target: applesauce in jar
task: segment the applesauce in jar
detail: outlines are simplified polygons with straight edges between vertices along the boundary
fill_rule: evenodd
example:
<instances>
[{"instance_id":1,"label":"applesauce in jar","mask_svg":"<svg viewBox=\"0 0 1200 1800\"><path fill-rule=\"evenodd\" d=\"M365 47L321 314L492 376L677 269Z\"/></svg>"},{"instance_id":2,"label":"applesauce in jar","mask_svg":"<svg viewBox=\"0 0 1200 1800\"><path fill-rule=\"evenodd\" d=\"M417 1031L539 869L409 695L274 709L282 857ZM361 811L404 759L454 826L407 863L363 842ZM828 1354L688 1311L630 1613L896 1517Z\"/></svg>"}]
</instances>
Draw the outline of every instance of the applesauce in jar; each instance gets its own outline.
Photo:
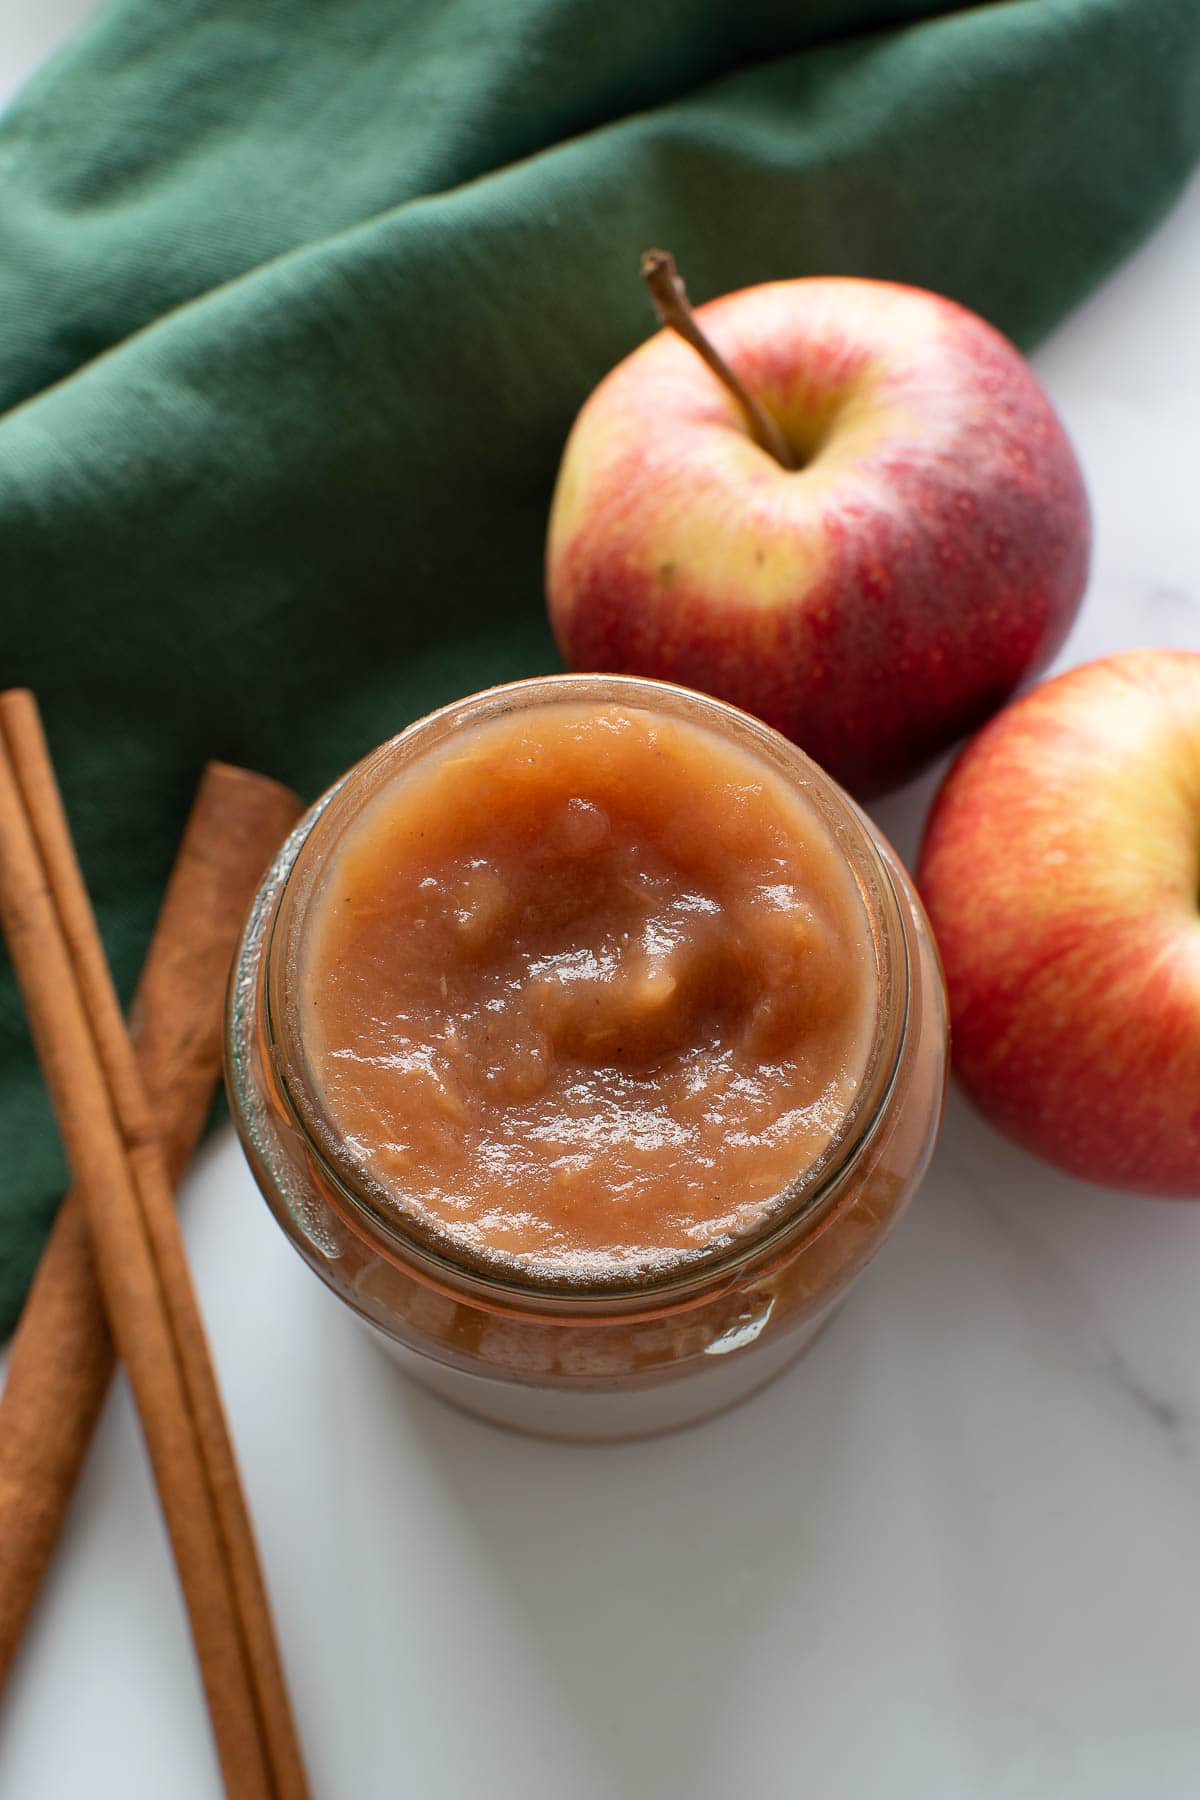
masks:
<instances>
[{"instance_id":1,"label":"applesauce in jar","mask_svg":"<svg viewBox=\"0 0 1200 1800\"><path fill-rule=\"evenodd\" d=\"M861 899L827 822L770 767L702 724L614 704L599 707L565 701L481 723L384 787L349 830L323 875L299 973L310 1123L329 1151L414 1229L473 1259L577 1281L616 1280L676 1263L753 1226L826 1147L851 1103L866 1064L876 987L874 952Z\"/></svg>"},{"instance_id":2,"label":"applesauce in jar","mask_svg":"<svg viewBox=\"0 0 1200 1800\"><path fill-rule=\"evenodd\" d=\"M756 1387L803 1346L897 1219L933 1145L945 1074L945 1008L935 956L907 877L852 803L791 746L734 709L654 682L580 676L518 683L436 713L367 759L312 810L269 875L243 940L230 1006L229 1079L234 1111L260 1185L297 1248L428 1386L491 1418L562 1435L620 1436L687 1422Z\"/></svg>"}]
</instances>

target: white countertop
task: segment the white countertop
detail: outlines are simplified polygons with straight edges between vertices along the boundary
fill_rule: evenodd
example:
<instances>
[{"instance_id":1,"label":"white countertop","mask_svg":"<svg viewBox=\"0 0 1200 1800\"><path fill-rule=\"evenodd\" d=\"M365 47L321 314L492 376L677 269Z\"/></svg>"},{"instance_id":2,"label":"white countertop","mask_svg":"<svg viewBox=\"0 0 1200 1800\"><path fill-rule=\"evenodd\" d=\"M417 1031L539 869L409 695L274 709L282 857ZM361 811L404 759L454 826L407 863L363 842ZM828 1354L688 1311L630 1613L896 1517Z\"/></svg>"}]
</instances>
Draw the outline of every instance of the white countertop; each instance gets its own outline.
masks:
<instances>
[{"instance_id":1,"label":"white countertop","mask_svg":"<svg viewBox=\"0 0 1200 1800\"><path fill-rule=\"evenodd\" d=\"M1200 1785L1200 1208L1109 1194L1057 1176L1000 1139L953 1097L932 1172L908 1219L806 1360L741 1409L673 1438L621 1447L568 1447L521 1439L455 1414L407 1384L289 1249L260 1201L228 1130L206 1149L182 1196L187 1238L250 1492L318 1800L563 1800L795 1800L1194 1800ZM0 1800L215 1800L221 1789L176 1578L123 1380L109 1407L61 1549L0 1710ZM1098 519L1096 559L1086 607L1059 663L1137 644L1200 645L1200 330L1200 180L1157 234L1040 352L1035 362L1080 451ZM0 95L88 6L60 0L41 19L0 23ZM876 810L911 859L932 781Z\"/></svg>"}]
</instances>

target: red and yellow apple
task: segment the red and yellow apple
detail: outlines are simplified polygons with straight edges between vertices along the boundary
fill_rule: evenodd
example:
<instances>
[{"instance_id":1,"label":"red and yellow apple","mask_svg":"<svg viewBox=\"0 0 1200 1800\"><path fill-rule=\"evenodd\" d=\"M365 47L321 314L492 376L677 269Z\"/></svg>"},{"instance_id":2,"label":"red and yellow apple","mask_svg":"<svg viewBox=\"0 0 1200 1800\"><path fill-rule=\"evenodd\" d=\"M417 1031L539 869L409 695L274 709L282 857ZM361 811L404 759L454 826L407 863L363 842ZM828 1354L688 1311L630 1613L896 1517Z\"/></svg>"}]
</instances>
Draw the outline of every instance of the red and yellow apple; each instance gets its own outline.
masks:
<instances>
[{"instance_id":1,"label":"red and yellow apple","mask_svg":"<svg viewBox=\"0 0 1200 1800\"><path fill-rule=\"evenodd\" d=\"M662 330L615 368L585 403L566 445L552 508L545 566L551 623L571 667L657 676L736 702L784 732L859 796L892 787L991 713L1058 648L1077 610L1089 565L1089 512L1080 472L1065 433L1031 369L1012 345L972 312L927 292L882 282L834 278L785 281L746 289L696 309L698 323L782 431L798 466L788 470L755 441L744 409L687 343Z\"/></svg>"},{"instance_id":2,"label":"red and yellow apple","mask_svg":"<svg viewBox=\"0 0 1200 1800\"><path fill-rule=\"evenodd\" d=\"M927 827L917 878L942 954L950 999L956 1073L983 1113L1020 1143L1070 1172L1099 1182L1169 1196L1200 1196L1200 652L1149 650L1111 656L1044 683L994 719L960 755L939 793Z\"/></svg>"}]
</instances>

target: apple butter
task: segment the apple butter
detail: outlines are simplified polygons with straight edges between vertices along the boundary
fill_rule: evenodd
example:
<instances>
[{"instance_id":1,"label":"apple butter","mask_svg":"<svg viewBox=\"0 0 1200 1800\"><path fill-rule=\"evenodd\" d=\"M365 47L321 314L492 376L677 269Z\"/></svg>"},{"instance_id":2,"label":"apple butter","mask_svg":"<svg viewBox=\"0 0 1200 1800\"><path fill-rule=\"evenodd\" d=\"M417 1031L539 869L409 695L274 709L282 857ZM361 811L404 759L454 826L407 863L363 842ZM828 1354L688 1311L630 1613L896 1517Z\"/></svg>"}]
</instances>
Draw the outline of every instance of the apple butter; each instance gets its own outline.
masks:
<instances>
[{"instance_id":1,"label":"apple butter","mask_svg":"<svg viewBox=\"0 0 1200 1800\"><path fill-rule=\"evenodd\" d=\"M946 1005L937 954L907 872L861 810L800 751L746 713L682 688L627 677L570 675L519 682L465 699L423 719L365 758L311 808L267 875L245 927L229 992L226 1065L231 1109L258 1184L292 1245L420 1383L493 1421L561 1437L639 1436L699 1419L756 1389L809 1343L903 1215L936 1140L946 1073Z\"/></svg>"},{"instance_id":2,"label":"apple butter","mask_svg":"<svg viewBox=\"0 0 1200 1800\"><path fill-rule=\"evenodd\" d=\"M394 778L365 807L327 865L315 901L301 966L303 1035L317 1123L359 1174L417 1225L474 1254L591 1280L667 1265L751 1227L828 1145L860 1083L870 1045L877 980L865 907L829 823L765 762L701 724L633 707L562 702L480 723Z\"/></svg>"}]
</instances>

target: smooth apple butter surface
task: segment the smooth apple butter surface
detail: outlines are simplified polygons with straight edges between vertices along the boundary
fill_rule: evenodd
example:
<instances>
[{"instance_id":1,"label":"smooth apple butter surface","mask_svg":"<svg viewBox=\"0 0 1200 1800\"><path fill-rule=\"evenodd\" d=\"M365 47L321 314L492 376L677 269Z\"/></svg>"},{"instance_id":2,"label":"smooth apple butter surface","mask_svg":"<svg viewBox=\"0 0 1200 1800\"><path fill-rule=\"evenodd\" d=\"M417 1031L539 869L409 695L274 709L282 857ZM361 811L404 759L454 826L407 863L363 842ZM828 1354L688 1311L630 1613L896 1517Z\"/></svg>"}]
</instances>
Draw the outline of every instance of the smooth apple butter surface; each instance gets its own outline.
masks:
<instances>
[{"instance_id":1,"label":"smooth apple butter surface","mask_svg":"<svg viewBox=\"0 0 1200 1800\"><path fill-rule=\"evenodd\" d=\"M830 1143L855 1096L870 1051L877 986L873 946L864 904L831 825L765 761L694 722L625 705L562 702L488 719L406 768L370 799L337 846L315 896L300 973L301 1030L320 1132L385 1205L467 1255L566 1280L618 1279L685 1259L754 1226Z\"/></svg>"}]
</instances>

